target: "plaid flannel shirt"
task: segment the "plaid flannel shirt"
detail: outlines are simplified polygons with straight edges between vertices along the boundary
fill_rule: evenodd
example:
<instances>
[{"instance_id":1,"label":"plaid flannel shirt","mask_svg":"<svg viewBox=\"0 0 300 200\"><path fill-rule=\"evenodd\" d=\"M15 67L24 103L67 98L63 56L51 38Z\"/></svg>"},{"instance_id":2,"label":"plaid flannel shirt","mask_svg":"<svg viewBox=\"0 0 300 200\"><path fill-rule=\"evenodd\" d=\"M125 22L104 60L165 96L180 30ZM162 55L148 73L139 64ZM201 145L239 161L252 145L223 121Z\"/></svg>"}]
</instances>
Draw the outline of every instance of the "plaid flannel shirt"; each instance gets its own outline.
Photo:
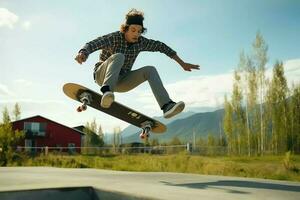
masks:
<instances>
[{"instance_id":1,"label":"plaid flannel shirt","mask_svg":"<svg viewBox=\"0 0 300 200\"><path fill-rule=\"evenodd\" d=\"M87 58L89 54L101 49L102 51L100 54L100 62L96 64L95 69L96 70L98 66L112 55L116 53L122 53L125 57L125 61L121 71L121 73L125 73L128 71L130 71L138 55L142 51L150 51L154 52L158 51L165 54L171 58L177 53L165 44L159 41L151 40L153 39L148 39L142 36L139 37L139 41L135 43L128 43L125 39L124 33L117 31L112 33L102 36L85 44L85 46L79 51L86 55Z\"/></svg>"}]
</instances>

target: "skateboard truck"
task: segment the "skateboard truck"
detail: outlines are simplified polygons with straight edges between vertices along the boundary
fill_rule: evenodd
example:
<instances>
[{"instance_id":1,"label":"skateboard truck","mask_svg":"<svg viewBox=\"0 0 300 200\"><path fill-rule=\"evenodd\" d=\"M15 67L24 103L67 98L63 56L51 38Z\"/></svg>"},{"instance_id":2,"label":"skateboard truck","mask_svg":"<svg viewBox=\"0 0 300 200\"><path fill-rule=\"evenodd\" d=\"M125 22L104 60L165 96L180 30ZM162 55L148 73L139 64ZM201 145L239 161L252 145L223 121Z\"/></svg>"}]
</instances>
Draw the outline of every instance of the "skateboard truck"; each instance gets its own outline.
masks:
<instances>
[{"instance_id":1,"label":"skateboard truck","mask_svg":"<svg viewBox=\"0 0 300 200\"><path fill-rule=\"evenodd\" d=\"M152 130L153 122L149 121L145 121L147 122L144 122L141 124L142 132L140 133L140 137L142 140L147 139L150 137L150 131Z\"/></svg>"},{"instance_id":2,"label":"skateboard truck","mask_svg":"<svg viewBox=\"0 0 300 200\"><path fill-rule=\"evenodd\" d=\"M81 103L82 101L82 105L81 105L77 108L77 112L81 112L86 110L87 109L87 105L89 105L91 103L92 99L92 98L91 94L87 92L82 92L84 93L80 94L79 99Z\"/></svg>"}]
</instances>

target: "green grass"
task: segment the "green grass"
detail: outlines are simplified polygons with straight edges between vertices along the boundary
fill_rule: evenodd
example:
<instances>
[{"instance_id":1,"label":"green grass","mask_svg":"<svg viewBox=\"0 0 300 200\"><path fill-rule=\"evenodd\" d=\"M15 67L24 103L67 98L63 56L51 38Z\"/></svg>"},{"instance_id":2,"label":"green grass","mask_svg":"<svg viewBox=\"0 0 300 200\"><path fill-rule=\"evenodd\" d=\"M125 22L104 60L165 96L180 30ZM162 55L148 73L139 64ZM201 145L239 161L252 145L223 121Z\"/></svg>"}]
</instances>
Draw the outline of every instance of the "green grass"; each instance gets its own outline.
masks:
<instances>
[{"instance_id":1,"label":"green grass","mask_svg":"<svg viewBox=\"0 0 300 200\"><path fill-rule=\"evenodd\" d=\"M43 155L31 158L26 158L21 162L9 164L12 165L35 166L51 166L69 168L91 168L106 169L124 171L135 171L158 172L172 172L189 173L215 175L246 177L272 179L279 180L300 181L300 156L292 155L288 162L293 167L287 168L284 162L286 162L286 156L274 156L252 157L207 157L182 154L172 155L151 155L147 154L131 155L120 155L107 157L75 155L50 155L44 157Z\"/></svg>"}]
</instances>

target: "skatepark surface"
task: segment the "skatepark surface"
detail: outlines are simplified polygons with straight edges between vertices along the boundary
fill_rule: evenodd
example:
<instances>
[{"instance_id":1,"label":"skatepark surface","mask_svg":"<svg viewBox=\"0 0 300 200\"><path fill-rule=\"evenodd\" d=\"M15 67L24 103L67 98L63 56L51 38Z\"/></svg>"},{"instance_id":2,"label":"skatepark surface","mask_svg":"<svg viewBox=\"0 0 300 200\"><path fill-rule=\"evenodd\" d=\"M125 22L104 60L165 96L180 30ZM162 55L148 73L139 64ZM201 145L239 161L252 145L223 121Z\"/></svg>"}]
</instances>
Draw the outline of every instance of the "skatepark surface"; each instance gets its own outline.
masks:
<instances>
[{"instance_id":1,"label":"skatepark surface","mask_svg":"<svg viewBox=\"0 0 300 200\"><path fill-rule=\"evenodd\" d=\"M121 199L127 200L144 199L170 199L174 200L185 199L200 199L213 200L220 199L224 200L241 199L270 199L275 200L279 199L292 200L299 200L300 194L300 182L295 182L279 181L260 179L239 178L235 177L215 176L177 173L151 172L138 172L116 171L93 169L76 169L44 167L0 167L0 200L25 200L29 199L58 200L62 199L65 200L93 200L110 199L114 200Z\"/></svg>"}]
</instances>

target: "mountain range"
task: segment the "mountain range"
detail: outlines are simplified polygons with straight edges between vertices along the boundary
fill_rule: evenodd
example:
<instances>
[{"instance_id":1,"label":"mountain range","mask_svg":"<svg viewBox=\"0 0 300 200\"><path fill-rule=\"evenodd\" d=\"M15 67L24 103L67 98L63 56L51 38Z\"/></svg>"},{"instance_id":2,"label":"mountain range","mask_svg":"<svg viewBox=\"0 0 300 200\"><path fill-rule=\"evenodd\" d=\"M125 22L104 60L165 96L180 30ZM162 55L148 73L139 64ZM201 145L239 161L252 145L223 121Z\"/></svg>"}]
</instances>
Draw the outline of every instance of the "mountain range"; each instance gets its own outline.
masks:
<instances>
[{"instance_id":1,"label":"mountain range","mask_svg":"<svg viewBox=\"0 0 300 200\"><path fill-rule=\"evenodd\" d=\"M206 138L210 133L214 136L219 136L224 134L222 125L224 109L220 109L212 112L205 112L201 113L187 112L182 113L175 117L170 119L166 119L162 117L153 117L156 119L167 125L167 131L162 134L157 134L153 133L150 135L150 139L158 139L159 143L168 142L172 140L175 137L179 138L183 142L192 141L195 135L196 140L202 138ZM126 143L141 142L139 136L141 129L134 126L130 125L121 132L122 139L122 143ZM110 138L106 138L106 143L112 143L112 137Z\"/></svg>"}]
</instances>

